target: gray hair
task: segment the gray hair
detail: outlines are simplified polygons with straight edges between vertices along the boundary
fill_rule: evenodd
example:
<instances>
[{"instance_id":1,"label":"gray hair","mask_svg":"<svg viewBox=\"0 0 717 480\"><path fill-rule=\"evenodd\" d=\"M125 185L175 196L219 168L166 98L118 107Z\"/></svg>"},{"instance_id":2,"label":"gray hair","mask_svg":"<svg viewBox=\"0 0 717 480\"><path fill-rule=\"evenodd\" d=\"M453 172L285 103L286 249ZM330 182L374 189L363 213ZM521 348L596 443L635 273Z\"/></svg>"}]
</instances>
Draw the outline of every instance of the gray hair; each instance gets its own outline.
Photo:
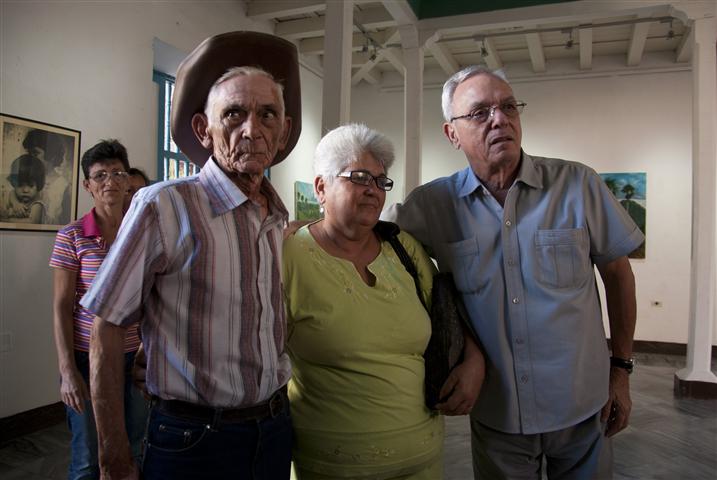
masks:
<instances>
[{"instance_id":1,"label":"gray hair","mask_svg":"<svg viewBox=\"0 0 717 480\"><path fill-rule=\"evenodd\" d=\"M315 174L330 182L349 165L358 160L364 152L371 154L387 173L394 160L394 149L392 144L386 136L362 124L348 124L334 129L329 132L321 139L316 148L314 158L314 168Z\"/></svg>"},{"instance_id":2,"label":"gray hair","mask_svg":"<svg viewBox=\"0 0 717 480\"><path fill-rule=\"evenodd\" d=\"M446 81L443 87L442 96L442 109L445 121L449 122L453 115L452 108L452 102L455 91L458 85L474 76L482 74L490 75L503 81L509 85L504 73L502 70L496 70L494 71L483 65L471 65L457 72Z\"/></svg>"},{"instance_id":3,"label":"gray hair","mask_svg":"<svg viewBox=\"0 0 717 480\"><path fill-rule=\"evenodd\" d=\"M279 100L281 110L279 115L283 117L285 109L283 94L283 85L274 78L272 74L258 67L246 66L231 67L215 81L209 91L205 105L204 112L208 119L211 117L210 106L213 102L213 98L216 94L218 86L226 81L238 76L248 76L261 75L267 77L274 83Z\"/></svg>"}]
</instances>

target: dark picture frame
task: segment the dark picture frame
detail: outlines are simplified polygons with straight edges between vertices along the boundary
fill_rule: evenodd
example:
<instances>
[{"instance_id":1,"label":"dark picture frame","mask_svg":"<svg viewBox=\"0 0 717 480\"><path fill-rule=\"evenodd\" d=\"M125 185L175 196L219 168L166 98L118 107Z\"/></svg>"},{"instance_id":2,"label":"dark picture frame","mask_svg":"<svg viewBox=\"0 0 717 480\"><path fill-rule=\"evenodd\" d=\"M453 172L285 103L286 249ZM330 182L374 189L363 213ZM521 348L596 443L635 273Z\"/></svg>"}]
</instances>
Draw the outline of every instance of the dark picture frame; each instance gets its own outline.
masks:
<instances>
[{"instance_id":1,"label":"dark picture frame","mask_svg":"<svg viewBox=\"0 0 717 480\"><path fill-rule=\"evenodd\" d=\"M30 119L0 113L0 230L56 231L76 218L78 196L81 132L77 130Z\"/></svg>"}]
</instances>

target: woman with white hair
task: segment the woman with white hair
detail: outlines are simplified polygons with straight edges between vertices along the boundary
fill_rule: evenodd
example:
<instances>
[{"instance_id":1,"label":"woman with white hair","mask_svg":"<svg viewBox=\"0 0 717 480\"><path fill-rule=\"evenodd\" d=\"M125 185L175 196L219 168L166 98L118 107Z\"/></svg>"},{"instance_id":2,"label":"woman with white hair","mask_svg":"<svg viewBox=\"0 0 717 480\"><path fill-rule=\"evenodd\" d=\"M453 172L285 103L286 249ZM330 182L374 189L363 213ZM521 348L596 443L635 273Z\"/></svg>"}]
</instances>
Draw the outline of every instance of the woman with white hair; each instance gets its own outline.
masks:
<instances>
[{"instance_id":1,"label":"woman with white hair","mask_svg":"<svg viewBox=\"0 0 717 480\"><path fill-rule=\"evenodd\" d=\"M324 218L301 228L284 241L284 287L287 307L288 349L293 367L293 377L289 385L289 395L295 432L294 461L296 477L300 480L351 478L433 480L442 478L442 447L444 431L442 418L425 407L423 394L424 372L423 354L431 334L430 318L419 300L414 282L389 243L381 240L374 230L385 201L386 192L394 186L387 172L394 159L393 147L385 136L362 125L352 124L330 131L316 148L314 189L324 213ZM419 243L402 231L398 237L418 269L425 301L429 302L434 267Z\"/></svg>"}]
</instances>

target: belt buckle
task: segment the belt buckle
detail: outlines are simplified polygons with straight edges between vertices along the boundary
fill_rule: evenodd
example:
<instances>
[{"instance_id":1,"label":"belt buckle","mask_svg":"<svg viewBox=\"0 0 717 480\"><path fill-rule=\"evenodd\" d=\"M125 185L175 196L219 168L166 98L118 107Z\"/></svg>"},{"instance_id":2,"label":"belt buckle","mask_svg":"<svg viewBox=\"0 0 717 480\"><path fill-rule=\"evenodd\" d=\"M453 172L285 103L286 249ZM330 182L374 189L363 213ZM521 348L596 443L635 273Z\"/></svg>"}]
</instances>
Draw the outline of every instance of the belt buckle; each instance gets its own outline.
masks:
<instances>
[{"instance_id":1,"label":"belt buckle","mask_svg":"<svg viewBox=\"0 0 717 480\"><path fill-rule=\"evenodd\" d=\"M269 407L270 417L274 418L282 412L283 408L283 403L284 403L282 394L281 390L276 391L269 401Z\"/></svg>"}]
</instances>

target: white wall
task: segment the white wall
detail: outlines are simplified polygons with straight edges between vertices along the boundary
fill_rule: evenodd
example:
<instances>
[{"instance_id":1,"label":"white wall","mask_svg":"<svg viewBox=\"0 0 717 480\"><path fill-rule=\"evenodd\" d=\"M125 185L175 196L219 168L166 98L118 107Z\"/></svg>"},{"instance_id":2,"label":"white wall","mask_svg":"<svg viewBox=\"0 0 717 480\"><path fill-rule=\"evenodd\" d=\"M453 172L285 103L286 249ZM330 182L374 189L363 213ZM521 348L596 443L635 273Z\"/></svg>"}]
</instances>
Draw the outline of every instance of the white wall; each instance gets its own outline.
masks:
<instances>
[{"instance_id":1,"label":"white wall","mask_svg":"<svg viewBox=\"0 0 717 480\"><path fill-rule=\"evenodd\" d=\"M647 243L646 260L631 260L637 283L638 317L636 340L686 343L689 311L689 279L691 236L691 79L689 71L658 74L521 83L513 85L517 97L528 104L522 116L523 146L528 153L580 161L600 172L647 172ZM352 121L360 121L387 134L395 143L399 159L389 175L398 182L403 181L403 92L381 92L365 84L354 90L352 98ZM423 143L421 173L421 183L450 174L465 167L467 163L462 153L453 149L443 136L439 89L428 89L424 92ZM386 202L399 201L402 196L401 188L397 188L397 194ZM661 301L662 307L651 306L653 301Z\"/></svg>"},{"instance_id":2,"label":"white wall","mask_svg":"<svg viewBox=\"0 0 717 480\"><path fill-rule=\"evenodd\" d=\"M161 2L111 1L64 1L12 2L0 0L0 112L81 130L82 152L102 138L113 137L120 139L128 149L131 164L141 167L153 177L156 172L156 86L152 81L153 41L155 37L184 52L190 52L201 40L218 33L242 29L271 32L271 25L247 20L242 2L165 1ZM52 283L51 271L47 265L55 233L0 231L0 334L12 339L10 350L0 354L0 418L60 400L51 315ZM304 133L295 152L271 173L280 180L280 193L287 201L293 197L293 176L300 174L288 168L294 158L309 158L317 141L320 122L320 84L314 75L302 70L302 83L307 96L304 100ZM91 208L91 198L80 190L78 212L79 216Z\"/></svg>"},{"instance_id":3,"label":"white wall","mask_svg":"<svg viewBox=\"0 0 717 480\"><path fill-rule=\"evenodd\" d=\"M131 1L95 2L54 1L34 2L0 2L0 112L81 130L83 150L105 137L117 137L128 147L131 162L154 175L156 148L156 86L152 81L153 41L155 37L186 53L211 34L240 29L270 31L269 25L252 23L244 17L242 2L135 2ZM647 259L633 262L638 284L638 339L686 343L687 335L691 200L690 73L674 73L598 79L556 81L515 85L516 94L529 104L523 117L525 147L528 152L583 161L599 171L646 171L648 180L648 232ZM55 235L49 233L0 231L0 333L12 336L11 350L0 354L0 418L58 401L57 371L51 324L52 281L47 262ZM312 152L320 137L321 79L302 68L303 131L298 146L288 159L272 169L272 180L293 217L293 181L312 181ZM352 118L388 134L396 144L397 162L390 174L400 186L388 195L387 203L403 199L403 92L385 93L363 85L352 92ZM450 147L441 134L440 91L432 88L424 93L422 183L465 167L465 158ZM90 197L81 190L78 211L81 215L91 207ZM649 305L654 299L662 302L660 309Z\"/></svg>"}]
</instances>

